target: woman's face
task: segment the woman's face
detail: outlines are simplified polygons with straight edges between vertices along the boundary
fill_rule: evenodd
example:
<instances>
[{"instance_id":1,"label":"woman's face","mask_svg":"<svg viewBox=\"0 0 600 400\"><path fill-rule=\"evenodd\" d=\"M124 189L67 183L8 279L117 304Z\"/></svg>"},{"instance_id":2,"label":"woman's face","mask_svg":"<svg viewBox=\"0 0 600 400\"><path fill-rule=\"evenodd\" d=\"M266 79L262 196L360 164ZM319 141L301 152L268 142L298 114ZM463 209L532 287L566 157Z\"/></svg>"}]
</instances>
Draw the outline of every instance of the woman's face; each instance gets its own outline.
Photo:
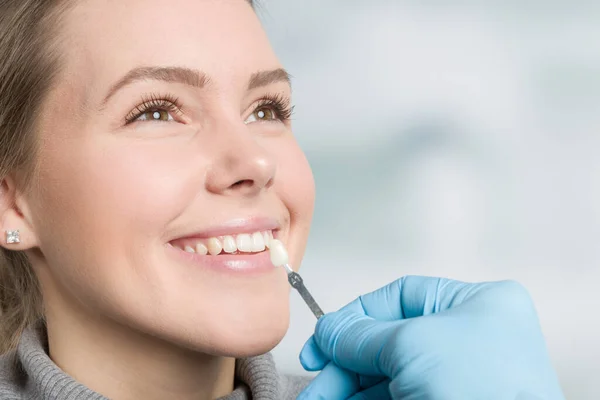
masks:
<instances>
[{"instance_id":1,"label":"woman's face","mask_svg":"<svg viewBox=\"0 0 600 400\"><path fill-rule=\"evenodd\" d=\"M284 270L272 267L260 241L272 234L288 246L291 265L300 266L313 210L314 188L310 169L292 133L288 117L291 91L289 83L252 8L243 0L175 0L168 2L153 0L110 1L91 0L79 2L66 16L60 48L66 64L43 110L40 137L39 179L28 201L34 231L43 257L36 267L49 308L64 314L82 313L88 318L110 320L174 343L211 354L238 356L261 353L273 347L287 331L289 290Z\"/></svg>"}]
</instances>

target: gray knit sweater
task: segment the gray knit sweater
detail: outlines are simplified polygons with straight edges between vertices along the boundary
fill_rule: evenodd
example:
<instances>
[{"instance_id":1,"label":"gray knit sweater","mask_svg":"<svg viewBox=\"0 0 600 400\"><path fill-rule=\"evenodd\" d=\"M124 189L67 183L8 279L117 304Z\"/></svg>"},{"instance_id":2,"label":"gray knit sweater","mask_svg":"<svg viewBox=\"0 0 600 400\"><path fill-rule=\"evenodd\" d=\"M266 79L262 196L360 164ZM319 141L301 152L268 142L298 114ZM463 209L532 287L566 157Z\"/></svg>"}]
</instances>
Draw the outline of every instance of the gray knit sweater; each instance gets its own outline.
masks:
<instances>
[{"instance_id":1,"label":"gray knit sweater","mask_svg":"<svg viewBox=\"0 0 600 400\"><path fill-rule=\"evenodd\" d=\"M76 381L60 369L49 357L47 351L47 337L43 326L25 331L16 350L8 354L0 356L0 400L107 400L107 398L89 389ZM220 400L288 400L295 399L300 392L308 383L311 378L305 377L291 377L278 374L271 354L266 354L261 356L238 360L236 366L236 377L240 383L230 395L225 396Z\"/></svg>"}]
</instances>

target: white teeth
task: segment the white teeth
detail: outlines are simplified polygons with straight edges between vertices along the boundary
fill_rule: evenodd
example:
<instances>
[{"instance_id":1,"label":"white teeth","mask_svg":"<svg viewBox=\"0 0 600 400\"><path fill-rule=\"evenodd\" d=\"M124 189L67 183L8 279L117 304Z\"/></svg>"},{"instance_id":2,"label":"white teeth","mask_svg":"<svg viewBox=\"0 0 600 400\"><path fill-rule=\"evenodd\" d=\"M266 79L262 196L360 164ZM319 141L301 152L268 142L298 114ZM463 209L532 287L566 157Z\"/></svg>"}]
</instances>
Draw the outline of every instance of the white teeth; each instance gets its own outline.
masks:
<instances>
[{"instance_id":1,"label":"white teeth","mask_svg":"<svg viewBox=\"0 0 600 400\"><path fill-rule=\"evenodd\" d=\"M211 255L217 255L222 251L223 247L219 239L215 238L210 238L208 241L207 245L208 251Z\"/></svg>"},{"instance_id":2,"label":"white teeth","mask_svg":"<svg viewBox=\"0 0 600 400\"><path fill-rule=\"evenodd\" d=\"M274 240L272 231L261 231L252 233L244 233L236 235L228 235L199 240L191 243L187 242L176 246L180 249L190 253L196 253L202 255L218 255L223 252L228 254L247 253L257 253L262 252L269 248L272 240ZM172 246L174 244L168 243Z\"/></svg>"},{"instance_id":3,"label":"white teeth","mask_svg":"<svg viewBox=\"0 0 600 400\"><path fill-rule=\"evenodd\" d=\"M288 263L288 254L283 243L278 240L272 239L270 245L270 258L273 265L277 267L282 266Z\"/></svg>"},{"instance_id":4,"label":"white teeth","mask_svg":"<svg viewBox=\"0 0 600 400\"><path fill-rule=\"evenodd\" d=\"M228 235L223 237L223 250L227 253L233 253L237 251L237 247L235 239L231 236Z\"/></svg>"},{"instance_id":5,"label":"white teeth","mask_svg":"<svg viewBox=\"0 0 600 400\"><path fill-rule=\"evenodd\" d=\"M201 243L198 243L196 246L196 251L198 254L207 255L208 253L208 247Z\"/></svg>"},{"instance_id":6,"label":"white teeth","mask_svg":"<svg viewBox=\"0 0 600 400\"><path fill-rule=\"evenodd\" d=\"M237 249L242 252L252 252L253 250L253 238L251 235L247 234L239 234L236 239L236 241Z\"/></svg>"},{"instance_id":7,"label":"white teeth","mask_svg":"<svg viewBox=\"0 0 600 400\"><path fill-rule=\"evenodd\" d=\"M251 241L252 239L252 249L251 251L257 252L264 251L265 249L265 242L263 236L260 232L257 232L252 235Z\"/></svg>"},{"instance_id":8,"label":"white teeth","mask_svg":"<svg viewBox=\"0 0 600 400\"><path fill-rule=\"evenodd\" d=\"M263 238L266 249L270 247L270 242L271 238L270 233L265 231L265 232L262 233Z\"/></svg>"}]
</instances>

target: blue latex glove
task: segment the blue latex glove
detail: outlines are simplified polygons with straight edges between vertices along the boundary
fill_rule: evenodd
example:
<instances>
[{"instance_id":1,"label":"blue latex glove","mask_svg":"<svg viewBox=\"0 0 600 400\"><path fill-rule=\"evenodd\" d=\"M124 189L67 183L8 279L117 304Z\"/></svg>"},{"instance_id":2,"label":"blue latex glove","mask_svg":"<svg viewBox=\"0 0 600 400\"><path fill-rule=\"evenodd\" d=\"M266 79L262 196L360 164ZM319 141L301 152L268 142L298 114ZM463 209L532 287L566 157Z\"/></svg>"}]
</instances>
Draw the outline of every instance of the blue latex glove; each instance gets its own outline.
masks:
<instances>
[{"instance_id":1,"label":"blue latex glove","mask_svg":"<svg viewBox=\"0 0 600 400\"><path fill-rule=\"evenodd\" d=\"M552 367L533 303L526 290L520 284L510 281L472 284L439 278L408 276L400 279L374 292L362 296L339 311L325 315L318 321L315 332L305 345L300 355L301 364L309 371L322 370L298 399L315 399L332 400L353 399L528 400L564 400L557 377Z\"/></svg>"}]
</instances>

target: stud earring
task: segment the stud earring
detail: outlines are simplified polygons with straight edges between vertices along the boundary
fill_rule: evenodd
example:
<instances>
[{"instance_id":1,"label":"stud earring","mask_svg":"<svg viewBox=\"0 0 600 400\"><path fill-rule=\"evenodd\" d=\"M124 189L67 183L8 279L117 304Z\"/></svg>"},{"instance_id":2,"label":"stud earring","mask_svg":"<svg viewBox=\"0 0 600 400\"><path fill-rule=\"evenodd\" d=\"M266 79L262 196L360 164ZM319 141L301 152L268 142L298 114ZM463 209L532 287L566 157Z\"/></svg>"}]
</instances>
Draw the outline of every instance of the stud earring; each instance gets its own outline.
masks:
<instances>
[{"instance_id":1,"label":"stud earring","mask_svg":"<svg viewBox=\"0 0 600 400\"><path fill-rule=\"evenodd\" d=\"M20 243L20 237L19 230L6 230L6 243L9 244L13 244Z\"/></svg>"}]
</instances>

